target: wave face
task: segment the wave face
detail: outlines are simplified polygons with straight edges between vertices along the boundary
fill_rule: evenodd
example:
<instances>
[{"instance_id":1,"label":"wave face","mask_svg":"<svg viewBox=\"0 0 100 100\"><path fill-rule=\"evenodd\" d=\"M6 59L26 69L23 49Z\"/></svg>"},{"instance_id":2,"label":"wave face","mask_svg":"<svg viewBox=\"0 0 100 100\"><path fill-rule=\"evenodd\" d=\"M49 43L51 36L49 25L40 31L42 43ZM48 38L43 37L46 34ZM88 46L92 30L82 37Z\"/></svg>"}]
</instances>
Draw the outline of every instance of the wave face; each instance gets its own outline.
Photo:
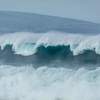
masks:
<instances>
[{"instance_id":1,"label":"wave face","mask_svg":"<svg viewBox=\"0 0 100 100\"><path fill-rule=\"evenodd\" d=\"M95 53L95 51L89 50L83 50L85 51L80 53L82 54L74 55L73 56L73 52L70 50L70 46L61 45L53 46L49 46L45 47L44 45L39 46L35 49L35 53L34 50L34 48L36 44L23 44L19 46L18 47L18 48L16 52L13 49L12 51L13 46L11 45L6 45L4 49L2 50L0 47L0 61L1 63L14 64L32 64L40 62L39 63L39 64L44 63L52 63L57 61L61 62L65 62L67 63L69 62L78 64L79 63L86 64L90 63L95 64L99 64L100 62L100 55Z\"/></svg>"},{"instance_id":2,"label":"wave face","mask_svg":"<svg viewBox=\"0 0 100 100\"><path fill-rule=\"evenodd\" d=\"M73 34L54 32L50 32L42 34L30 33L20 32L22 33L5 34L1 34L0 37L0 100L100 100L100 35L85 35Z\"/></svg>"}]
</instances>

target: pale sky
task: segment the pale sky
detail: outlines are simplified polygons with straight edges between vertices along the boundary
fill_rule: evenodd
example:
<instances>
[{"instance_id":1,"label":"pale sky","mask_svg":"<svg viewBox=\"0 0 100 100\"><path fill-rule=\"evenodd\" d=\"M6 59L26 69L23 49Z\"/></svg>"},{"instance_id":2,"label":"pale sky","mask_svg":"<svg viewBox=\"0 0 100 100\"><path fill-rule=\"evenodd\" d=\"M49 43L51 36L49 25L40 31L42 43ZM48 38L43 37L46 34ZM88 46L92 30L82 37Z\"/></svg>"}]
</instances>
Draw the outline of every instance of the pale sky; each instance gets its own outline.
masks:
<instances>
[{"instance_id":1,"label":"pale sky","mask_svg":"<svg viewBox=\"0 0 100 100\"><path fill-rule=\"evenodd\" d=\"M84 20L100 23L100 0L0 0L0 10L3 11L13 11L30 12L49 15L55 16L58 16L67 18L71 18Z\"/></svg>"}]
</instances>

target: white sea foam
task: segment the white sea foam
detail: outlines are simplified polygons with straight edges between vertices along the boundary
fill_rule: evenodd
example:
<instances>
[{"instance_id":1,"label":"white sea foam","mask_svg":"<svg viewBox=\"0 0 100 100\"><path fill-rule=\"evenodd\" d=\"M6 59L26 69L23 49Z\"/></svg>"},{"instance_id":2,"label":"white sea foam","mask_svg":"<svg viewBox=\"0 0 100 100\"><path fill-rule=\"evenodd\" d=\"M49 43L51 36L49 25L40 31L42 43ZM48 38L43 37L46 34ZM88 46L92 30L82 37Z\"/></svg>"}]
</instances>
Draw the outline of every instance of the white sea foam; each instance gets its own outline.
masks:
<instances>
[{"instance_id":1,"label":"white sea foam","mask_svg":"<svg viewBox=\"0 0 100 100\"><path fill-rule=\"evenodd\" d=\"M98 67L97 69L93 70L87 70L83 68L78 69L78 70L63 68L49 68L45 66L43 68L43 66L36 69L30 66L15 67L13 66L1 65L0 68L0 100L100 100L100 68Z\"/></svg>"},{"instance_id":2,"label":"white sea foam","mask_svg":"<svg viewBox=\"0 0 100 100\"><path fill-rule=\"evenodd\" d=\"M86 50L92 50L96 52L98 54L100 54L100 35L91 35L75 34L64 33L56 32L40 33L27 33L23 32L23 33L6 34L0 36L0 45L2 50L4 49L7 44L13 45L12 50L15 51L15 54L20 54L26 56L31 55L37 52L37 48L41 45L44 45L46 47L51 45L52 46L63 45L67 46L70 45L70 49L73 53L73 55L77 55L82 53ZM29 45L32 43L37 43L34 45ZM25 44L28 43L28 45Z\"/></svg>"}]
</instances>

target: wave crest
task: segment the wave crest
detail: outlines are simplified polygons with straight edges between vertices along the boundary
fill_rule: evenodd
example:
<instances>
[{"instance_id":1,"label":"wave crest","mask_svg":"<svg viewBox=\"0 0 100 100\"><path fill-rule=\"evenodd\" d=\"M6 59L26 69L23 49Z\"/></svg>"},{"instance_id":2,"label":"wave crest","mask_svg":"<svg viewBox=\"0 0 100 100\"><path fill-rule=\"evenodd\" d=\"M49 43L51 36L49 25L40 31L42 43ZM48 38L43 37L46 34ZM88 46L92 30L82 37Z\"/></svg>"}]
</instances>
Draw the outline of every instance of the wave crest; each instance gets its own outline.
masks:
<instances>
[{"instance_id":1,"label":"wave crest","mask_svg":"<svg viewBox=\"0 0 100 100\"><path fill-rule=\"evenodd\" d=\"M84 53L84 51L89 50L95 51L98 54L100 54L100 35L89 35L73 34L69 34L53 32L43 33L45 34L30 33L26 33L22 32L24 33L7 34L3 35L0 36L0 45L2 50L4 49L6 45L12 45L12 49L15 53L16 54L20 54L26 56L31 55L37 52L37 48L40 46L48 47L49 46L59 46L57 45L64 46L70 46L70 49L73 53L73 55L78 55Z\"/></svg>"}]
</instances>

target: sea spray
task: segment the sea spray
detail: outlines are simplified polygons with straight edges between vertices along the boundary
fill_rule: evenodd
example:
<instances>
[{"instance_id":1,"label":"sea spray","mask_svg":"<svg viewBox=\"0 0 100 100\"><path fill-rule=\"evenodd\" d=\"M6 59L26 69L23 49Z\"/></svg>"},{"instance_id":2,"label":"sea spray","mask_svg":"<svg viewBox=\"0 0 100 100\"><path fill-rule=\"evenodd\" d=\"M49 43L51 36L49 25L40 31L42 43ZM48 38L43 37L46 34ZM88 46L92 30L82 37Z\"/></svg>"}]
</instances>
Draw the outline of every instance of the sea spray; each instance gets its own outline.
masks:
<instances>
[{"instance_id":1,"label":"sea spray","mask_svg":"<svg viewBox=\"0 0 100 100\"><path fill-rule=\"evenodd\" d=\"M98 67L97 69L93 70L88 70L83 68L79 68L78 70L63 68L62 67L58 68L49 68L46 66L42 66L36 69L33 68L35 67L29 66L22 66L18 67L7 65L4 65L0 66L0 99L7 100L28 100L26 99L35 100L47 100L45 99L52 100L79 100L77 99L84 100L99 100L100 98L100 68Z\"/></svg>"}]
</instances>

